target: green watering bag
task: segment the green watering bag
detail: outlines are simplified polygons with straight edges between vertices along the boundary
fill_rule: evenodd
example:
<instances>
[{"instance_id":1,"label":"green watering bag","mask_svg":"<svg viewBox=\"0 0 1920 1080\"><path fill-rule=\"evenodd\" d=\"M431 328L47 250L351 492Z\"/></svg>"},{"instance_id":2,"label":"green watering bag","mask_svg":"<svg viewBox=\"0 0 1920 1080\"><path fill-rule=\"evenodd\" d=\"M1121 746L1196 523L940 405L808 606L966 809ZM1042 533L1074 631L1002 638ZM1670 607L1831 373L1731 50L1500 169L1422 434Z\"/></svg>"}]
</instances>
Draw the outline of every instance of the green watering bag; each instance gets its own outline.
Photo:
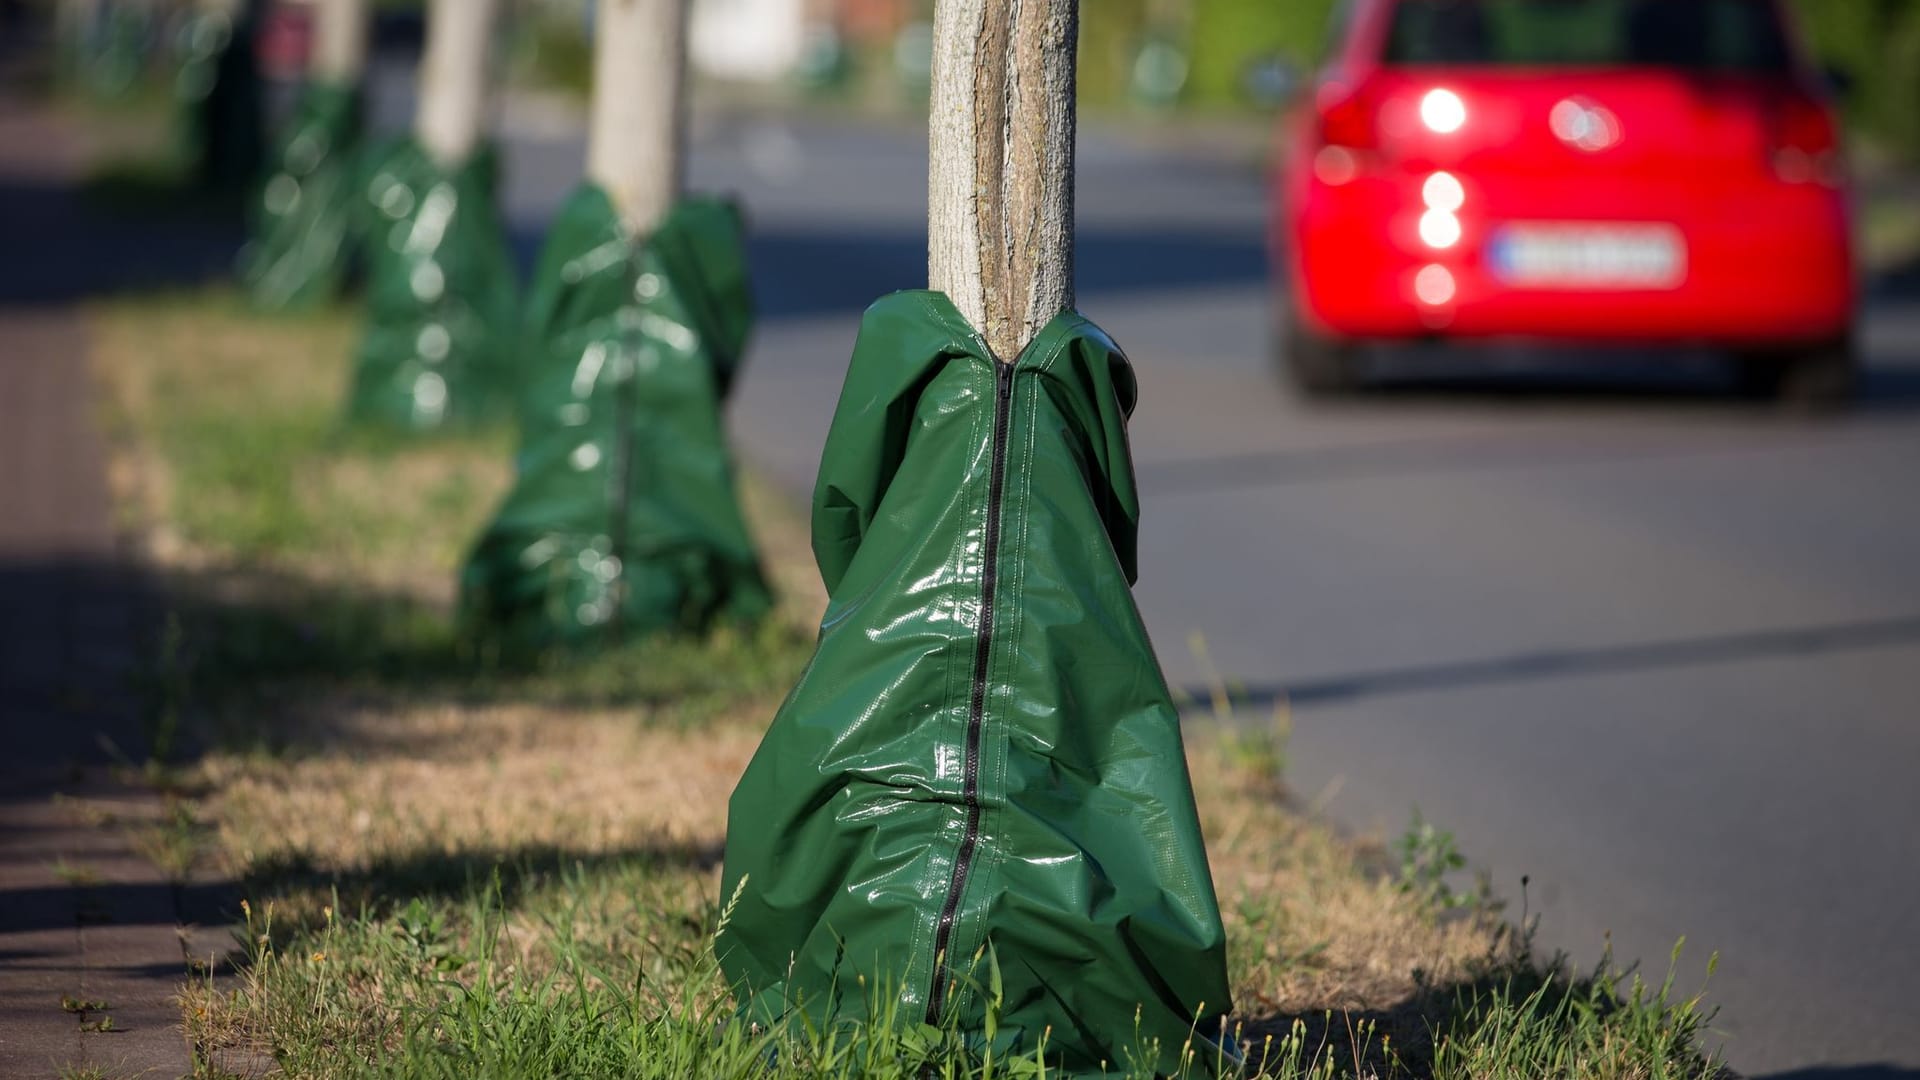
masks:
<instances>
[{"instance_id":1,"label":"green watering bag","mask_svg":"<svg viewBox=\"0 0 1920 1080\"><path fill-rule=\"evenodd\" d=\"M815 1026L888 1015L982 1031L989 979L999 980L998 1044L1031 1052L1044 1034L1049 1058L1079 1073L1129 1065L1174 1069L1191 1031L1198 1058L1211 1061L1229 1003L1222 929L1187 771L1178 717L1131 596L1138 508L1126 431L1136 383L1118 346L1075 313L1053 319L1012 364L1000 363L943 293L894 293L866 312L822 461L811 512L814 553L831 597L814 659L778 713L731 800L722 896L740 900L717 945L744 1014L767 1025L804 1015Z\"/></svg>"},{"instance_id":2,"label":"green watering bag","mask_svg":"<svg viewBox=\"0 0 1920 1080\"><path fill-rule=\"evenodd\" d=\"M515 486L471 554L462 575L462 615L475 633L533 647L601 641L618 634L702 629L718 620L754 620L771 609L771 599L737 501L721 411L745 342L752 315L739 213L731 204L709 199L684 199L644 243L634 244L601 188L588 185L575 193L561 211L539 262L529 307L528 352L537 362L521 395L523 436Z\"/></svg>"},{"instance_id":3,"label":"green watering bag","mask_svg":"<svg viewBox=\"0 0 1920 1080\"><path fill-rule=\"evenodd\" d=\"M345 277L361 206L357 198L362 167L363 144L362 95L355 86L315 81L304 87L272 159L272 167L250 207L250 238L240 258L240 275L254 305L269 310L309 309L337 297Z\"/></svg>"},{"instance_id":4,"label":"green watering bag","mask_svg":"<svg viewBox=\"0 0 1920 1080\"><path fill-rule=\"evenodd\" d=\"M367 240L368 272L367 327L360 346L346 413L355 424L409 430L428 430L477 422L509 411L518 385L511 358L517 327L517 285L496 197L497 157L490 146L453 169L440 166L416 142L406 139L384 154L366 182L364 195L373 205Z\"/></svg>"}]
</instances>

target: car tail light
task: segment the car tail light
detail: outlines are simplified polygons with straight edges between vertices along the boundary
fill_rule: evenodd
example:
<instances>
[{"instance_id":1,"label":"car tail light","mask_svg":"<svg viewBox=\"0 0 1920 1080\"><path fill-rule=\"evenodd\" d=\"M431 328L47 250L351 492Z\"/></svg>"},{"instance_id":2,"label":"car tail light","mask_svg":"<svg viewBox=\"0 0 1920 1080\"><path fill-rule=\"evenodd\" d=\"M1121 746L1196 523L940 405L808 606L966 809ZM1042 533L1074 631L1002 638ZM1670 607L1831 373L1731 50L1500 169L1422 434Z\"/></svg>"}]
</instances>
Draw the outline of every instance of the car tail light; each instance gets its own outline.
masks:
<instances>
[{"instance_id":1,"label":"car tail light","mask_svg":"<svg viewBox=\"0 0 1920 1080\"><path fill-rule=\"evenodd\" d=\"M1350 88L1340 84L1328 83L1321 86L1317 101L1322 141L1327 145L1352 149L1370 149L1378 144L1374 101L1365 90Z\"/></svg>"},{"instance_id":2,"label":"car tail light","mask_svg":"<svg viewBox=\"0 0 1920 1080\"><path fill-rule=\"evenodd\" d=\"M1796 183L1816 182L1836 187L1842 182L1844 171L1838 130L1830 110L1822 103L1811 98L1796 95L1782 100L1775 111L1771 152L1772 164L1775 174L1785 181Z\"/></svg>"},{"instance_id":3,"label":"car tail light","mask_svg":"<svg viewBox=\"0 0 1920 1080\"><path fill-rule=\"evenodd\" d=\"M1467 106L1458 94L1447 88L1436 88L1427 92L1420 100L1419 113L1423 125L1430 131L1436 134L1446 135L1459 131L1465 124L1468 118Z\"/></svg>"}]
</instances>

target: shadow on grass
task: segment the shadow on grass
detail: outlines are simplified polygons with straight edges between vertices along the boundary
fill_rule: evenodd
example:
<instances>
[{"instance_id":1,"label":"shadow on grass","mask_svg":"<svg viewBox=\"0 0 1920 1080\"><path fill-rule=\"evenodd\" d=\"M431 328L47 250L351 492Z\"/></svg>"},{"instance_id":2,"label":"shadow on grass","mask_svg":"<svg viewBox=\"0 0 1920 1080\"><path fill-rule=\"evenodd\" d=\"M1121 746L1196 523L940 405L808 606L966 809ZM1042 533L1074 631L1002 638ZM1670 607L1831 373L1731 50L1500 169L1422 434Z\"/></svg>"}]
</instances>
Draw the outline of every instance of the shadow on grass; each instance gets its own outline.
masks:
<instances>
[{"instance_id":1,"label":"shadow on grass","mask_svg":"<svg viewBox=\"0 0 1920 1080\"><path fill-rule=\"evenodd\" d=\"M583 881L607 875L651 876L669 871L707 872L719 866L722 852L717 844L665 842L612 851L577 851L550 845L473 848L450 852L425 851L378 859L353 871L321 869L297 853L255 863L240 886L249 897L268 898L304 889L323 888L336 893L342 911L381 918L421 900L462 902L484 897L502 911L513 911L529 893L563 880Z\"/></svg>"},{"instance_id":2,"label":"shadow on grass","mask_svg":"<svg viewBox=\"0 0 1920 1080\"><path fill-rule=\"evenodd\" d=\"M185 755L207 747L297 754L304 745L346 743L356 751L418 754L433 750L416 736L388 738L359 726L350 733L328 722L328 715L355 706L535 704L563 708L634 708L659 725L693 727L752 700L780 696L797 676L811 644L805 635L775 618L757 627L722 627L703 637L665 636L613 641L584 651L510 654L490 649L463 634L444 607L405 595L314 581L282 571L208 569L170 574L164 590L169 622L149 674L146 695L159 713L175 707L191 713L180 747ZM261 715L295 716L297 721L260 724ZM309 707L319 695L328 707Z\"/></svg>"}]
</instances>

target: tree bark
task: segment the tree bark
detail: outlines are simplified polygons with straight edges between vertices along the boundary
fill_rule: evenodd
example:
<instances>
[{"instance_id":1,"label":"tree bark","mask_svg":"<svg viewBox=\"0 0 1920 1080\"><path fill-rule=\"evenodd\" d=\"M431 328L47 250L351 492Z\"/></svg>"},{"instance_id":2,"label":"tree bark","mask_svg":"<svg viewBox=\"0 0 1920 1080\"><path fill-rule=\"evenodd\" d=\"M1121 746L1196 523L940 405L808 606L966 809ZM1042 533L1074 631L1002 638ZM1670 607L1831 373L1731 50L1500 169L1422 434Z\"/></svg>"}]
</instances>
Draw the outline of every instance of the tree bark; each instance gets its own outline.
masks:
<instances>
[{"instance_id":1,"label":"tree bark","mask_svg":"<svg viewBox=\"0 0 1920 1080\"><path fill-rule=\"evenodd\" d=\"M667 213L681 193L684 163L684 93L686 50L687 0L598 0L587 176L605 190L630 232L638 238L647 235Z\"/></svg>"},{"instance_id":2,"label":"tree bark","mask_svg":"<svg viewBox=\"0 0 1920 1080\"><path fill-rule=\"evenodd\" d=\"M366 64L369 21L369 0L319 0L314 7L315 18L310 73L317 80L340 85L357 85L363 76ZM240 7L240 0L216 0L232 10Z\"/></svg>"},{"instance_id":3,"label":"tree bark","mask_svg":"<svg viewBox=\"0 0 1920 1080\"><path fill-rule=\"evenodd\" d=\"M1012 360L1047 322L1073 305L1073 191L1077 0L937 0L929 152L929 284L948 295L1001 359Z\"/></svg>"},{"instance_id":4,"label":"tree bark","mask_svg":"<svg viewBox=\"0 0 1920 1080\"><path fill-rule=\"evenodd\" d=\"M443 167L454 168L466 163L477 149L486 127L491 105L491 49L499 0L429 0L426 48L421 62L419 99L414 135L430 156Z\"/></svg>"}]
</instances>

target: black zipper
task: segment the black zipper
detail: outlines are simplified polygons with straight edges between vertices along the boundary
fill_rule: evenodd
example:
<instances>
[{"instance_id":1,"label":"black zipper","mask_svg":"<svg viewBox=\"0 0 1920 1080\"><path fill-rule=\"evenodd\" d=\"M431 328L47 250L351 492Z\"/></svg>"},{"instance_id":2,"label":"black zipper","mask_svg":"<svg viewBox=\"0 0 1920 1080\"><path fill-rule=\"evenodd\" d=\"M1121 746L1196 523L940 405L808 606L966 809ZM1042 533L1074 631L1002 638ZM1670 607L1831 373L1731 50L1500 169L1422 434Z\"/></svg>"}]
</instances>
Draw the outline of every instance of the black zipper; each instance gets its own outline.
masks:
<instances>
[{"instance_id":1,"label":"black zipper","mask_svg":"<svg viewBox=\"0 0 1920 1080\"><path fill-rule=\"evenodd\" d=\"M995 359L996 375L995 411L991 449L991 470L984 549L981 614L977 634L963 769L963 800L966 807L966 824L953 866L948 889L936 929L932 983L927 996L926 1023L939 1026L944 1000L949 959L946 955L978 839L981 814L978 779L996 589L1001 510L1005 483L1004 461L1010 425L1014 365Z\"/></svg>"}]
</instances>

